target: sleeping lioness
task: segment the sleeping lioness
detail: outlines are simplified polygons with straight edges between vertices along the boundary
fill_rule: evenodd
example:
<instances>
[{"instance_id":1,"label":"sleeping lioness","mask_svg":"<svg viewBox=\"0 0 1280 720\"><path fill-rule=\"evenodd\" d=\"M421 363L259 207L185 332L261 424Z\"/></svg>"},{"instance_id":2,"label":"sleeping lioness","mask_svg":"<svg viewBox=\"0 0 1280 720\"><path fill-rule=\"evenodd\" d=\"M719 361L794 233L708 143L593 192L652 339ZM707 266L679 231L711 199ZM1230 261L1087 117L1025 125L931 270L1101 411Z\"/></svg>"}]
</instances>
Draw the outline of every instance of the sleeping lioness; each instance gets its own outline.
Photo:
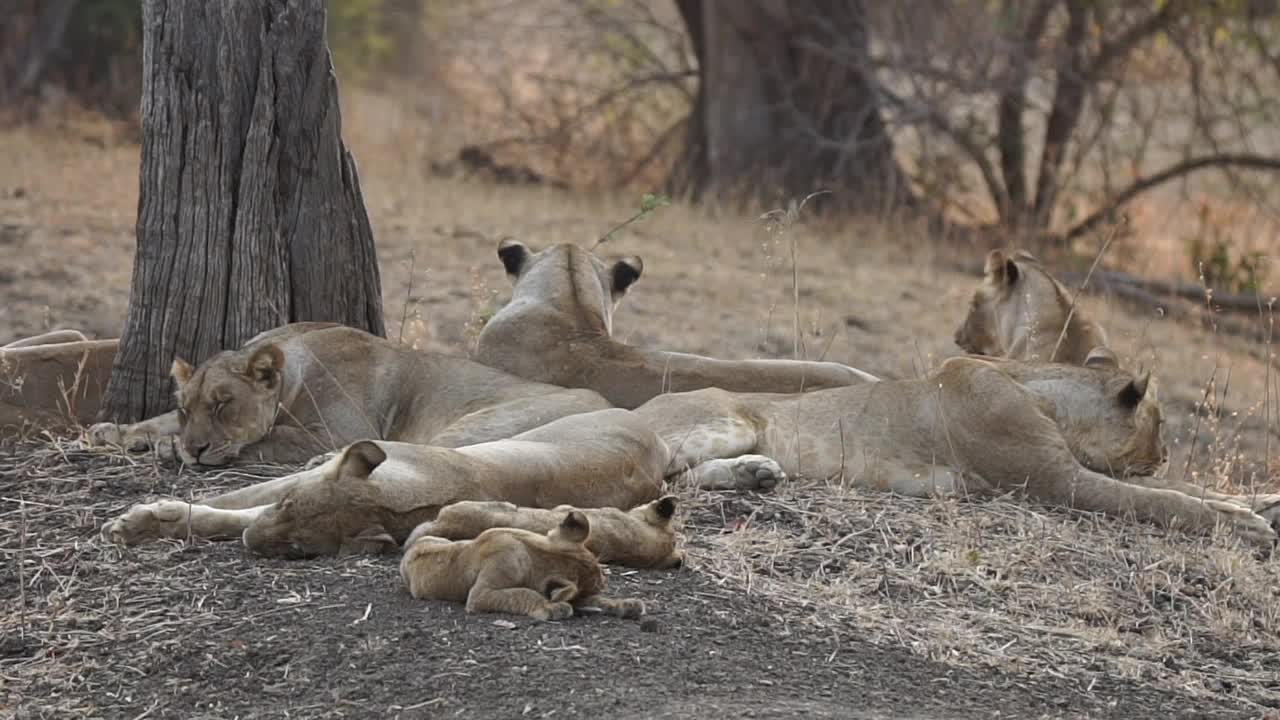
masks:
<instances>
[{"instance_id":1,"label":"sleeping lioness","mask_svg":"<svg viewBox=\"0 0 1280 720\"><path fill-rule=\"evenodd\" d=\"M607 582L598 561L586 546L592 524L582 512L568 512L559 525L544 535L513 528L497 528L484 531L474 540L451 541L428 535L419 536L406 549L400 564L400 573L410 594L415 598L465 602L467 612L502 612L527 615L540 620L568 619L576 606L593 605L619 617L634 618L645 613L642 601L631 599L614 600L603 595Z\"/></svg>"},{"instance_id":2,"label":"sleeping lioness","mask_svg":"<svg viewBox=\"0 0 1280 720\"><path fill-rule=\"evenodd\" d=\"M1094 348L1107 345L1107 336L1102 327L1088 318L1078 305L1073 308L1070 292L1046 270L1036 258L1026 251L1019 251L1010 256L1000 250L993 250L987 255L983 280L973 294L967 314L955 334L955 344L968 353L1030 361L1059 362L1082 365Z\"/></svg>"},{"instance_id":3,"label":"sleeping lioness","mask_svg":"<svg viewBox=\"0 0 1280 720\"><path fill-rule=\"evenodd\" d=\"M924 378L819 390L795 395L733 393L715 389L659 396L637 410L670 446L680 447L672 462L693 467L710 459L756 453L776 460L786 474L820 478L842 478L862 486L916 496L1022 491L1041 502L1203 531L1222 524L1250 541L1269 545L1277 536L1268 520L1254 511L1280 518L1280 495L1235 497L1152 476L1167 458L1155 380L1123 371L1110 351L1098 347L1081 366L1021 362L975 357L950 358Z\"/></svg>"},{"instance_id":4,"label":"sleeping lioness","mask_svg":"<svg viewBox=\"0 0 1280 720\"><path fill-rule=\"evenodd\" d=\"M785 479L775 462L757 455L711 459L689 468L673 460L680 450L660 440L647 423L630 410L610 409L565 417L508 439L452 449L386 441L358 441L321 465L192 503L168 500L136 505L101 528L104 539L123 544L135 544L159 538L237 538L258 554L294 558L351 553L393 553L419 524L440 518L443 508L464 501L501 501L527 508L637 508L622 518L610 511L601 511L596 544L616 561L668 566L678 561L669 524L672 502L644 505L660 499L665 478L710 488L763 489ZM521 519L523 523L539 521L535 513ZM656 516L638 523L652 510Z\"/></svg>"},{"instance_id":5,"label":"sleeping lioness","mask_svg":"<svg viewBox=\"0 0 1280 720\"><path fill-rule=\"evenodd\" d=\"M787 360L723 360L682 353L632 347L612 338L612 313L632 284L639 279L644 265L637 256L608 263L584 249L571 244L556 245L536 253L513 239L501 241L497 252L514 286L511 300L486 323L479 336L475 358L485 364L531 380L594 390L618 407L635 408L658 394L712 387L745 392L793 392L874 382L875 376L837 363Z\"/></svg>"},{"instance_id":6,"label":"sleeping lioness","mask_svg":"<svg viewBox=\"0 0 1280 720\"><path fill-rule=\"evenodd\" d=\"M89 431L92 444L121 444L137 450L153 444L165 456L176 452L185 462L219 466L242 458L278 462L301 462L361 439L377 439L455 447L510 437L564 416L610 407L606 400L590 390L567 389L525 380L460 357L421 352L353 328L323 323L296 323L259 334L240 350L220 352L195 369L178 358L172 368L179 408L134 425L96 424Z\"/></svg>"}]
</instances>

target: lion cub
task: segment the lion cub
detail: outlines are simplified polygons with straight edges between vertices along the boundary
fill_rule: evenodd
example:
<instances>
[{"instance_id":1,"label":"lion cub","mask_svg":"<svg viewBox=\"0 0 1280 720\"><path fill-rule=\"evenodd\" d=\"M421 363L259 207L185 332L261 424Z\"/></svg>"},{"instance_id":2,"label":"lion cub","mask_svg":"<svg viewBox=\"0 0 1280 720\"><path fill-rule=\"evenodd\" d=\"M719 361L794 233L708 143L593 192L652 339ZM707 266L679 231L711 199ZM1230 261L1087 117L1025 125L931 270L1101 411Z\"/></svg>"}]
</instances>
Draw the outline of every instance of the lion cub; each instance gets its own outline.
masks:
<instances>
[{"instance_id":1,"label":"lion cub","mask_svg":"<svg viewBox=\"0 0 1280 720\"><path fill-rule=\"evenodd\" d=\"M676 496L669 495L626 511L615 508L578 509L567 504L551 509L524 507L501 501L462 501L445 506L433 521L424 522L415 529L406 542L406 548L417 538L425 535L454 540L471 539L492 528L516 528L543 534L555 528L567 513L578 511L589 519L591 530L586 546L601 562L643 569L680 567L683 562L683 552L675 549L675 533L672 522L676 507Z\"/></svg>"},{"instance_id":2,"label":"lion cub","mask_svg":"<svg viewBox=\"0 0 1280 720\"><path fill-rule=\"evenodd\" d=\"M467 612L502 612L525 615L541 620L570 618L576 606L593 605L619 617L634 618L644 614L644 604L636 599L612 599L601 595L607 582L598 560L585 546L590 533L590 522L582 512L570 512L557 527L544 535L514 528L495 528L484 531L474 540L454 541L422 534L407 544L400 566L401 577L414 598L465 602Z\"/></svg>"}]
</instances>

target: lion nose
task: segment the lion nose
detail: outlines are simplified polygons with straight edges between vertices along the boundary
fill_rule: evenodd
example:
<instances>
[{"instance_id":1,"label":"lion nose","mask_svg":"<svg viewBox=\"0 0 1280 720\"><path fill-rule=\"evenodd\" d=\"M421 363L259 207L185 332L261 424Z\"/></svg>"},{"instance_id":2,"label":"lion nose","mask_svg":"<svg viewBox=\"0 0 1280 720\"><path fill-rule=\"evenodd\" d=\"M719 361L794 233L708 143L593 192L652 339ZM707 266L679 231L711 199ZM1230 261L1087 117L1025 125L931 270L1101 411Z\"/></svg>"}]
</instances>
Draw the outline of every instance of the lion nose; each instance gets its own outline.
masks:
<instances>
[{"instance_id":1,"label":"lion nose","mask_svg":"<svg viewBox=\"0 0 1280 720\"><path fill-rule=\"evenodd\" d=\"M204 443L200 444L188 444L187 449L190 456L195 460L199 461L204 451L206 451L209 447L209 443Z\"/></svg>"}]
</instances>

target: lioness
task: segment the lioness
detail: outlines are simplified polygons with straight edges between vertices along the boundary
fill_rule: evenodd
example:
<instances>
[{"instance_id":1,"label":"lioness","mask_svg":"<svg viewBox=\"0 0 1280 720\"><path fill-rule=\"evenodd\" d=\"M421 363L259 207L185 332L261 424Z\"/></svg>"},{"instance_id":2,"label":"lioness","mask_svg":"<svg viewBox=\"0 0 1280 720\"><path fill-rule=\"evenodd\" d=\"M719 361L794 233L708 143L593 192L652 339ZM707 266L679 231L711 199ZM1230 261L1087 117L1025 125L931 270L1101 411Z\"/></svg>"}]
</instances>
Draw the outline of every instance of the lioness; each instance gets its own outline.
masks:
<instances>
[{"instance_id":1,"label":"lioness","mask_svg":"<svg viewBox=\"0 0 1280 720\"><path fill-rule=\"evenodd\" d=\"M795 392L875 381L875 376L837 363L783 360L729 361L682 353L635 348L612 338L612 314L631 285L638 280L644 267L639 257L629 257L610 264L574 244L559 244L535 253L518 241L507 239L498 244L498 255L514 285L511 301L489 319L480 333L475 358L483 363L531 380L594 390L618 407L635 408L659 394L713 387L737 391L764 392Z\"/></svg>"},{"instance_id":2,"label":"lioness","mask_svg":"<svg viewBox=\"0 0 1280 720\"><path fill-rule=\"evenodd\" d=\"M644 614L643 602L633 599L616 600L602 595L607 581L596 558L585 545L593 529L586 515L573 510L551 531L543 535L516 528L488 529L473 540L452 541L427 535L419 536L405 551L400 564L400 573L410 594L415 598L465 602L467 612L502 612L526 615L541 620L570 618L576 606L593 605L619 617L634 618Z\"/></svg>"},{"instance_id":3,"label":"lioness","mask_svg":"<svg viewBox=\"0 0 1280 720\"><path fill-rule=\"evenodd\" d=\"M98 411L101 397L109 379L116 348L115 340L89 340L79 330L61 329L14 341L0 347L0 428L31 426L53 428L92 422Z\"/></svg>"},{"instance_id":4,"label":"lioness","mask_svg":"<svg viewBox=\"0 0 1280 720\"><path fill-rule=\"evenodd\" d=\"M1150 475L1167 460L1154 381L1120 370L1112 352L1100 347L1080 366L1020 362L967 356L949 359L924 378L821 390L801 395L737 394L715 389L659 396L634 412L648 420L668 444L681 448L674 462L695 466L710 458L759 453L777 460L785 473L819 478L844 477L859 485L913 495L1024 491L1031 497L1047 503L1202 530L1224 523L1252 542L1269 543L1277 537L1268 520L1252 511L1275 507L1280 495L1251 498L1223 496L1189 485L1144 478L1131 483L1112 478Z\"/></svg>"},{"instance_id":5,"label":"lioness","mask_svg":"<svg viewBox=\"0 0 1280 720\"><path fill-rule=\"evenodd\" d=\"M676 496L668 495L627 511L612 507L581 509L566 504L550 510L518 506L512 503L497 501L466 501L445 506L433 521L425 522L413 531L405 545L410 547L417 537L426 535L453 540L471 539L492 528L504 527L517 528L541 534L552 531L569 512L580 512L590 520L592 531L586 546L603 563L639 568L669 568L682 566L684 553L675 549L675 533L671 525L676 507Z\"/></svg>"},{"instance_id":6,"label":"lioness","mask_svg":"<svg viewBox=\"0 0 1280 720\"><path fill-rule=\"evenodd\" d=\"M464 500L503 501L530 508L555 508L560 506L634 508L659 498L665 474L709 488L768 488L785 478L775 462L758 456L710 460L688 470L672 461L674 452L632 411L610 409L565 417L508 439L451 449L385 441L358 441L320 466L192 503L169 500L137 505L102 527L103 538L122 544L134 544L158 538L240 538L248 548L260 554L296 558L328 554L393 552L419 524L436 519L444 507ZM671 529L656 519L644 533L635 522L610 520L611 513L603 512L597 542L621 561L673 558ZM660 503L652 509L658 514L674 506Z\"/></svg>"},{"instance_id":7,"label":"lioness","mask_svg":"<svg viewBox=\"0 0 1280 720\"><path fill-rule=\"evenodd\" d=\"M968 353L1030 361L1059 362L1082 365L1093 348L1108 345L1104 329L1086 317L1078 306L1072 311L1071 293L1048 272L1036 258L1026 251L1019 251L1010 256L999 250L993 250L987 255L983 280L972 297L968 313L955 334L955 343Z\"/></svg>"},{"instance_id":8,"label":"lioness","mask_svg":"<svg viewBox=\"0 0 1280 720\"><path fill-rule=\"evenodd\" d=\"M178 409L133 425L95 424L88 437L92 444L119 444L140 450L155 441L162 455L178 454L185 462L221 466L242 457L272 462L300 462L361 439L380 439L454 447L506 438L568 415L608 408L610 404L590 390L567 389L525 380L463 358L417 351L353 328L324 323L298 323L267 331L250 340L242 349L218 353L196 369L176 358L171 371L177 387Z\"/></svg>"}]
</instances>

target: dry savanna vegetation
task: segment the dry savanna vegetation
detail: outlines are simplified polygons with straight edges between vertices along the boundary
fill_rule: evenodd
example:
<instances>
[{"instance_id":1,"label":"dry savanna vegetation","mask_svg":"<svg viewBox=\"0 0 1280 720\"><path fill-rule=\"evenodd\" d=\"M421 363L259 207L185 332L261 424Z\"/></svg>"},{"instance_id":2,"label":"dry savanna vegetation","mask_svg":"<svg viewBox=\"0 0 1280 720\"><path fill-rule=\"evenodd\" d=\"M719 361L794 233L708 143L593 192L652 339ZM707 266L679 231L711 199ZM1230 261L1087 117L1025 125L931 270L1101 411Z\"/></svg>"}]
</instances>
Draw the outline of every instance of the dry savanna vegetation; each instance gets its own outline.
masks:
<instances>
[{"instance_id":1,"label":"dry savanna vegetation","mask_svg":"<svg viewBox=\"0 0 1280 720\"><path fill-rule=\"evenodd\" d=\"M466 617L459 609L408 601L390 560L261 561L231 544L163 543L124 551L105 544L95 532L104 521L148 495L190 497L284 473L278 466L196 473L88 447L74 435L31 435L0 445L0 706L20 717L262 716L547 717L665 717L697 712L758 712L759 717L849 717L874 708L919 717L1276 717L1280 691L1280 561L1222 536L1205 538L1008 499L917 500L864 492L835 479L796 478L769 494L745 495L679 489L687 568L676 572L614 572L611 583L649 603L656 626L595 618L550 627ZM797 222L764 222L771 205L678 201L614 233L601 252L641 255L645 271L615 319L615 333L631 343L729 357L802 357L838 360L887 378L916 376L959 351L952 342L988 248L1000 240L941 237L923 220L899 214L839 216L800 213ZM463 354L509 290L494 248L508 234L536 248L560 241L588 245L636 211L639 192L586 181L591 190L494 183L491 176L441 175L461 145L494 138L488 113L501 112L464 62L438 64L426 89L399 79L343 84L343 136L356 158L377 244L388 334L416 347ZM1077 307L1104 325L1124 363L1154 371L1168 422L1171 475L1232 492L1280 492L1280 380L1272 342L1275 275L1255 292L1256 311L1221 315L1207 298L1105 285L1106 271L1203 283L1186 257L1187 237L1230 241L1230 257L1275 255L1274 222L1266 202L1232 192L1218 179L1147 193L1127 207L1123 233L1114 220L1060 248L1039 248L1046 264L1079 288L1108 236L1112 240ZM129 295L139 162L136 128L62 100L0 133L0 343L55 327L78 327L99 338L118 336ZM526 145L509 143L503 157L554 176L559 166ZM912 168L919 148L903 140L902 164ZM975 215L993 217L996 209L971 194ZM555 118L529 115L521 121L540 128ZM650 147L640 142L625 155L641 160ZM605 171L584 159L582 178ZM634 681L611 680L602 688L601 669Z\"/></svg>"}]
</instances>

